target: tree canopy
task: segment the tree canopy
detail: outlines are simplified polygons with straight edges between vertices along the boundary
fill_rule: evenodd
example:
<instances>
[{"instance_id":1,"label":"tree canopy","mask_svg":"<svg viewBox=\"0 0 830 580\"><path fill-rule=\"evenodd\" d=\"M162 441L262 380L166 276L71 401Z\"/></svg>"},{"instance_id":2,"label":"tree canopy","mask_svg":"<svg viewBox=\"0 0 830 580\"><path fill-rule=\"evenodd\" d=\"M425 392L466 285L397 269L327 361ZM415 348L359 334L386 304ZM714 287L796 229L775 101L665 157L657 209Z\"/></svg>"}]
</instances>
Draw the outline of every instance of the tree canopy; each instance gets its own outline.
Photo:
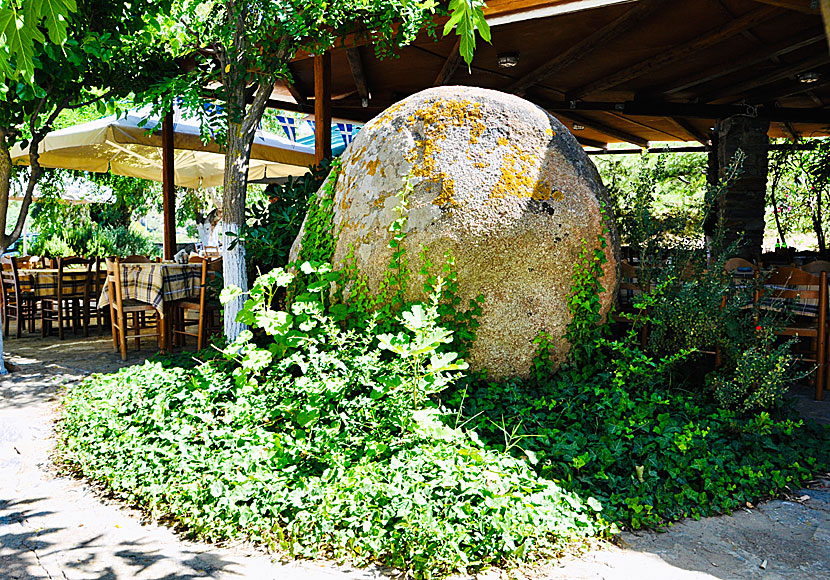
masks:
<instances>
[{"instance_id":1,"label":"tree canopy","mask_svg":"<svg viewBox=\"0 0 830 580\"><path fill-rule=\"evenodd\" d=\"M450 16L444 28L445 35L455 27L461 37L460 49L468 63L472 58L476 30L488 41L490 34L481 9L484 3L479 0L452 0L447 8L431 0L176 0L162 31L174 53L183 60L185 72L157 84L153 101L159 111L170 109L175 101L200 116L205 138L209 135L225 144L226 158L223 197L223 231L237 237L244 222L248 164L252 142L275 83L282 79L292 81L289 63L298 53L321 54L338 42L372 45L379 57L392 56L396 48L412 43L423 30L437 38L435 15ZM247 289L244 245L236 244L233 249L225 248L224 281ZM232 341L244 327L236 323L236 315L244 301L240 298L225 305L225 334ZM211 98L221 106L205 106L207 98ZM218 87L211 95L208 87Z\"/></svg>"}]
</instances>

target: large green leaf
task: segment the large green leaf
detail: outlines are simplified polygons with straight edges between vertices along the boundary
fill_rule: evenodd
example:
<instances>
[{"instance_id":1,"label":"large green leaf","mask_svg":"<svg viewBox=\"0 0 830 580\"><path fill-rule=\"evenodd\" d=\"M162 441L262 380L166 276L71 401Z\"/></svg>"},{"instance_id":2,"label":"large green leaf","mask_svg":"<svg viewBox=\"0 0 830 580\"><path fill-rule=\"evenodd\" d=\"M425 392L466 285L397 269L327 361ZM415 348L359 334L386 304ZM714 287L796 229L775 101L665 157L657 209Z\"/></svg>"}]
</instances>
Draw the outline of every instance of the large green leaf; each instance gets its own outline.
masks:
<instances>
[{"instance_id":1,"label":"large green leaf","mask_svg":"<svg viewBox=\"0 0 830 580\"><path fill-rule=\"evenodd\" d=\"M455 26L456 34L460 37L459 50L461 55L469 67L472 62L476 44L475 34L477 29L483 39L489 43L491 39L491 33L482 9L485 5L479 0L451 0L449 7L451 12L451 17L445 25L443 33L447 35Z\"/></svg>"},{"instance_id":2,"label":"large green leaf","mask_svg":"<svg viewBox=\"0 0 830 580\"><path fill-rule=\"evenodd\" d=\"M50 41L56 44L61 44L67 39L67 19L69 15L77 9L75 0L35 0L27 3L27 23L29 14L31 14L32 22L38 23L42 20L47 30Z\"/></svg>"},{"instance_id":3,"label":"large green leaf","mask_svg":"<svg viewBox=\"0 0 830 580\"><path fill-rule=\"evenodd\" d=\"M76 9L75 0L13 0L0 2L0 67L0 73L4 77L19 79L29 83L34 82L34 59L36 43L43 43L47 40L39 27L44 25L52 42L59 45L66 41L67 33L67 19L70 13Z\"/></svg>"}]
</instances>

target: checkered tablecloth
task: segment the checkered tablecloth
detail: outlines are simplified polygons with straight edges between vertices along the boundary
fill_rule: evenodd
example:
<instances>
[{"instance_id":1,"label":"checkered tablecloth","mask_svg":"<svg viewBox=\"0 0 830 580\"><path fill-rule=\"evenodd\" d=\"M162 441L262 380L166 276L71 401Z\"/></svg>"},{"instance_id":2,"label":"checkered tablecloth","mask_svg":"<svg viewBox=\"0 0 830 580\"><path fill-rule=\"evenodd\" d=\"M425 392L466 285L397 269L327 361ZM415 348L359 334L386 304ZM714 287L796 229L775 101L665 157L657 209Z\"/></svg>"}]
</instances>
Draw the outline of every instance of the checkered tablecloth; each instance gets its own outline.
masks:
<instances>
[{"instance_id":1,"label":"checkered tablecloth","mask_svg":"<svg viewBox=\"0 0 830 580\"><path fill-rule=\"evenodd\" d=\"M58 269L18 269L22 291L32 290L36 298L51 298L56 297L59 271ZM64 295L78 295L83 293L84 289L86 270L76 270L66 269L64 273L64 284L63 291ZM96 271L92 270L91 287L94 283L94 278ZM106 273L101 272L102 280Z\"/></svg>"},{"instance_id":2,"label":"checkered tablecloth","mask_svg":"<svg viewBox=\"0 0 830 580\"><path fill-rule=\"evenodd\" d=\"M790 314L798 316L817 317L819 312L817 299L809 299L798 297L785 298L772 295L762 296L761 305L762 309ZM772 294L776 291L791 291L799 289L806 291L816 291L820 288L817 286L800 286L796 287L790 286L765 285L766 290Z\"/></svg>"},{"instance_id":3,"label":"checkered tablecloth","mask_svg":"<svg viewBox=\"0 0 830 580\"><path fill-rule=\"evenodd\" d=\"M121 264L121 278L123 299L140 301L151 305L161 313L165 302L198 296L200 291L201 273L201 264L139 263L141 264ZM107 290L105 285L98 303L98 308L103 308L109 305L110 301Z\"/></svg>"}]
</instances>

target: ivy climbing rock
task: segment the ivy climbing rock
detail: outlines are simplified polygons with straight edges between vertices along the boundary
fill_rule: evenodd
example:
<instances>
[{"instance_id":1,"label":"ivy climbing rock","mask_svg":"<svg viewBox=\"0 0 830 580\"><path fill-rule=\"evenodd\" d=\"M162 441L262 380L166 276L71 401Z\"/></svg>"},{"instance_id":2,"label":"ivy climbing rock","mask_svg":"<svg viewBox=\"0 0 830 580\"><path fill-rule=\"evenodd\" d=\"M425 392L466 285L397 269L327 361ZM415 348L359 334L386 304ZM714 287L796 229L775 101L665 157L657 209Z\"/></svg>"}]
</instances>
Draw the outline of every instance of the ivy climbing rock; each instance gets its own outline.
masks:
<instances>
[{"instance_id":1,"label":"ivy climbing rock","mask_svg":"<svg viewBox=\"0 0 830 580\"><path fill-rule=\"evenodd\" d=\"M618 241L612 222L604 217L602 207L611 207L596 169L572 135L561 123L538 107L518 97L484 89L454 86L428 89L395 104L365 126L342 156L342 171L333 190L334 265L342 265L349 257L366 280L370 292L378 292L393 260L390 225L400 217L400 208L405 205L404 241L410 274L404 294L407 299L422 299L424 276L420 274L422 250L437 272L447 253L454 258L462 307L481 294L483 298L477 338L467 359L473 370L487 369L490 378L528 375L536 349L534 339L543 331L553 337L552 360L557 365L565 359L570 347L563 337L571 317L567 303L575 263L585 242L599 249L601 234L609 241L601 284L607 289L600 297L603 314L610 308L617 282ZM297 257L303 238L302 230L292 249L292 257Z\"/></svg>"}]
</instances>

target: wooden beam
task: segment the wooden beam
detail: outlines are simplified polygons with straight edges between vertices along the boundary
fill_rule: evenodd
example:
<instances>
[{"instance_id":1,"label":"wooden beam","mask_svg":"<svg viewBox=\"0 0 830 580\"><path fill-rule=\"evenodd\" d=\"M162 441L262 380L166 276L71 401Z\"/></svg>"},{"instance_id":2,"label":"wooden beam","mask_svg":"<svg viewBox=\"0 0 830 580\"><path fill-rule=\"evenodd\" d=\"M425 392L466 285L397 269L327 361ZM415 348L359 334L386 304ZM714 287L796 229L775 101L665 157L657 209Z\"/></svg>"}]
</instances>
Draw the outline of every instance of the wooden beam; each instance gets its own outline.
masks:
<instances>
[{"instance_id":1,"label":"wooden beam","mask_svg":"<svg viewBox=\"0 0 830 580\"><path fill-rule=\"evenodd\" d=\"M703 145L709 145L709 140L708 135L700 131L685 119L681 117L671 117L670 120L687 133L695 140L699 142Z\"/></svg>"},{"instance_id":2,"label":"wooden beam","mask_svg":"<svg viewBox=\"0 0 830 580\"><path fill-rule=\"evenodd\" d=\"M604 142L594 140L582 137L583 136L574 135L577 141L582 145L592 147L603 150L607 150L608 144Z\"/></svg>"},{"instance_id":3,"label":"wooden beam","mask_svg":"<svg viewBox=\"0 0 830 580\"><path fill-rule=\"evenodd\" d=\"M812 0L754 0L757 2L769 5L796 11L807 14L815 15L819 13L818 9L814 8Z\"/></svg>"},{"instance_id":4,"label":"wooden beam","mask_svg":"<svg viewBox=\"0 0 830 580\"><path fill-rule=\"evenodd\" d=\"M619 113L612 112L610 115L617 119L621 120L626 123L635 125L653 132L662 134L668 137L672 140L683 140L675 134L666 131L647 124Z\"/></svg>"},{"instance_id":5,"label":"wooden beam","mask_svg":"<svg viewBox=\"0 0 830 580\"><path fill-rule=\"evenodd\" d=\"M824 40L825 36L823 32L795 43L790 40L780 44L771 49L759 52L747 58L740 58L733 66L719 67L715 70L708 69L708 74L691 80L684 78L682 84L669 87L665 87L651 92L672 95L714 80L730 75L747 68L766 61L803 48Z\"/></svg>"},{"instance_id":6,"label":"wooden beam","mask_svg":"<svg viewBox=\"0 0 830 580\"><path fill-rule=\"evenodd\" d=\"M176 236L175 193L174 141L173 113L170 109L165 115L162 122L162 156L163 212L163 255L165 260L171 260L177 251Z\"/></svg>"},{"instance_id":7,"label":"wooden beam","mask_svg":"<svg viewBox=\"0 0 830 580\"><path fill-rule=\"evenodd\" d=\"M284 79L280 80L291 96L296 102L299 106L307 103L307 98L298 90L294 84Z\"/></svg>"},{"instance_id":8,"label":"wooden beam","mask_svg":"<svg viewBox=\"0 0 830 580\"><path fill-rule=\"evenodd\" d=\"M747 92L776 82L827 64L830 60L830 55L822 52L819 56L782 68L767 74L753 77L725 88L719 89L715 92L700 97L701 102L709 102L729 97L735 97L742 100L748 97ZM753 99L753 103L762 102Z\"/></svg>"},{"instance_id":9,"label":"wooden beam","mask_svg":"<svg viewBox=\"0 0 830 580\"><path fill-rule=\"evenodd\" d=\"M745 14L721 26L711 30L685 44L678 45L638 63L602 77L594 81L573 89L567 93L566 100L577 100L589 95L615 87L626 82L671 65L688 60L689 54L709 48L779 14L779 10L773 7L766 6Z\"/></svg>"},{"instance_id":10,"label":"wooden beam","mask_svg":"<svg viewBox=\"0 0 830 580\"><path fill-rule=\"evenodd\" d=\"M830 0L820 0L820 11L821 13L828 45L828 49L830 49Z\"/></svg>"},{"instance_id":11,"label":"wooden beam","mask_svg":"<svg viewBox=\"0 0 830 580\"><path fill-rule=\"evenodd\" d=\"M605 135L618 139L622 141L643 147L648 147L648 141L640 137L624 131L609 126L603 123L581 115L569 111L560 113L572 121L577 124L585 126Z\"/></svg>"},{"instance_id":12,"label":"wooden beam","mask_svg":"<svg viewBox=\"0 0 830 580\"><path fill-rule=\"evenodd\" d=\"M717 104L683 103L660 101L626 101L622 102L606 101L577 102L569 101L554 102L550 101L532 101L541 107L557 115L571 116L573 112L610 112L621 113L627 116L672 117L694 118L712 120L723 119L736 115L754 115L775 122L786 120L796 123L830 124L830 109L822 108L806 108L754 106L733 104Z\"/></svg>"},{"instance_id":13,"label":"wooden beam","mask_svg":"<svg viewBox=\"0 0 830 580\"><path fill-rule=\"evenodd\" d=\"M796 85L792 85L785 87L780 87L775 90L771 90L761 93L756 93L752 95L753 99L759 103L766 103L802 94L808 94L817 89L822 89L830 86L830 80L826 80L822 82L812 83L799 83ZM821 106L822 102L818 102L817 105Z\"/></svg>"},{"instance_id":14,"label":"wooden beam","mask_svg":"<svg viewBox=\"0 0 830 580\"><path fill-rule=\"evenodd\" d=\"M361 56L358 48L350 48L346 50L346 54L355 84L355 86L360 97L362 107L368 107L371 96Z\"/></svg>"},{"instance_id":15,"label":"wooden beam","mask_svg":"<svg viewBox=\"0 0 830 580\"><path fill-rule=\"evenodd\" d=\"M332 118L331 103L331 55L329 51L320 55L316 55L314 59L315 97L314 107L315 113L315 160L317 164L332 156L331 141L331 122Z\"/></svg>"},{"instance_id":16,"label":"wooden beam","mask_svg":"<svg viewBox=\"0 0 830 580\"><path fill-rule=\"evenodd\" d=\"M781 124L785 131L790 135L793 140L793 142L797 143L801 140L801 136L790 121L783 121Z\"/></svg>"},{"instance_id":17,"label":"wooden beam","mask_svg":"<svg viewBox=\"0 0 830 580\"><path fill-rule=\"evenodd\" d=\"M462 61L462 58L460 52L460 36L454 45L442 68L434 81L432 86L434 87L446 85L455 73Z\"/></svg>"},{"instance_id":18,"label":"wooden beam","mask_svg":"<svg viewBox=\"0 0 830 580\"><path fill-rule=\"evenodd\" d=\"M503 91L523 96L528 88L544 80L556 72L583 60L587 54L621 36L640 24L658 8L670 4L665 0L642 0L622 15L570 47L565 51L555 55L544 64L510 84Z\"/></svg>"}]
</instances>

